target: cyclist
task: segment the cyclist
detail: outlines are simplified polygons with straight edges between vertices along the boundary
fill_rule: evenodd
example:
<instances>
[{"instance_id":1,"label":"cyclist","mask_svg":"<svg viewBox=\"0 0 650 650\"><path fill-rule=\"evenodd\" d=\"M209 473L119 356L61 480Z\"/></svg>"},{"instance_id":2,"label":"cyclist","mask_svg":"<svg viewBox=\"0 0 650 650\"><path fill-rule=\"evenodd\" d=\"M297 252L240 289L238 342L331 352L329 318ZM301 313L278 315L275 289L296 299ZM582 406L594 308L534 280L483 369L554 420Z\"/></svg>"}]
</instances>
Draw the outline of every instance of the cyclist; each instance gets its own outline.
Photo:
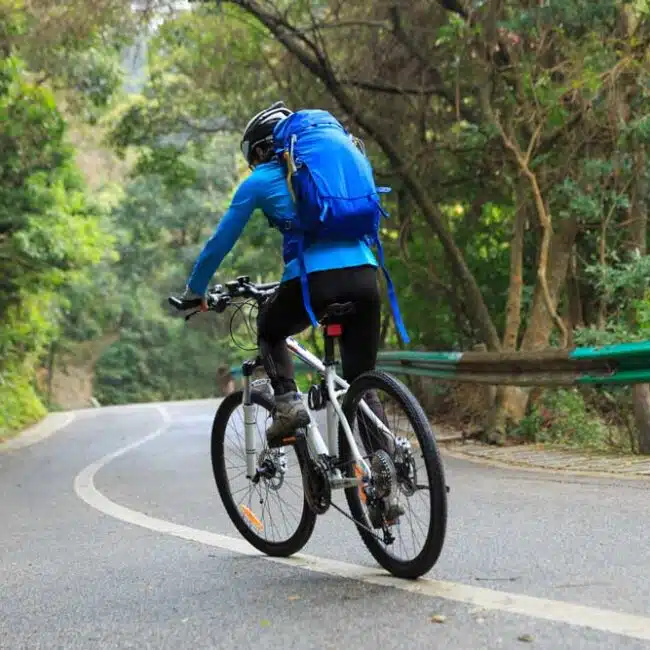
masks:
<instances>
[{"instance_id":1,"label":"cyclist","mask_svg":"<svg viewBox=\"0 0 650 650\"><path fill-rule=\"evenodd\" d=\"M349 383L362 373L375 367L380 331L380 297L377 281L377 262L370 247L362 239L341 242L315 241L304 250L304 257L313 311L319 319L329 304L336 302L354 302L356 314L347 320L340 341L342 375ZM253 212L258 208L269 218L280 221L294 219L295 209L282 166L274 154L272 133L275 125L293 113L281 101L255 115L247 124L241 142L241 150L252 172L237 188L229 207L200 254L189 277L183 298L190 299L204 298L208 283L226 255L231 251ZM266 434L269 442L276 441L309 424L309 416L296 386L293 363L285 342L286 338L305 330L311 324L303 302L298 259L286 263L278 290L259 312L258 319L258 342L265 370L270 379L275 397L273 421Z\"/></svg>"}]
</instances>

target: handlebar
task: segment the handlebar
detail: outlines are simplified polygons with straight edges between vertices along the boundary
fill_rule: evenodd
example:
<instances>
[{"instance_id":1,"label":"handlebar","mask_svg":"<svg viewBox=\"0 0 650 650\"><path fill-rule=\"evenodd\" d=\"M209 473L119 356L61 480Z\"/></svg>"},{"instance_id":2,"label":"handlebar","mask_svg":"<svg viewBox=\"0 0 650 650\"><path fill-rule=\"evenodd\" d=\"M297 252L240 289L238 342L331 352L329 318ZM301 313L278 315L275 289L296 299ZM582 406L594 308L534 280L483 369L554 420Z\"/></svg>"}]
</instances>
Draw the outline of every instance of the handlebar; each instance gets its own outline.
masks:
<instances>
[{"instance_id":1,"label":"handlebar","mask_svg":"<svg viewBox=\"0 0 650 650\"><path fill-rule=\"evenodd\" d=\"M276 290L280 283L274 282L257 284L250 281L249 276L240 276L233 281L227 282L223 285L216 285L206 295L208 311L223 312L229 305L233 298L251 298L260 304L270 297ZM169 296L168 301L170 305L181 311L193 308L197 310L185 316L187 320L200 311L201 299L182 299L175 296Z\"/></svg>"},{"instance_id":2,"label":"handlebar","mask_svg":"<svg viewBox=\"0 0 650 650\"><path fill-rule=\"evenodd\" d=\"M193 300L184 300L174 296L170 296L168 299L169 304L175 307L176 309L181 310L198 307L201 301L199 299Z\"/></svg>"}]
</instances>

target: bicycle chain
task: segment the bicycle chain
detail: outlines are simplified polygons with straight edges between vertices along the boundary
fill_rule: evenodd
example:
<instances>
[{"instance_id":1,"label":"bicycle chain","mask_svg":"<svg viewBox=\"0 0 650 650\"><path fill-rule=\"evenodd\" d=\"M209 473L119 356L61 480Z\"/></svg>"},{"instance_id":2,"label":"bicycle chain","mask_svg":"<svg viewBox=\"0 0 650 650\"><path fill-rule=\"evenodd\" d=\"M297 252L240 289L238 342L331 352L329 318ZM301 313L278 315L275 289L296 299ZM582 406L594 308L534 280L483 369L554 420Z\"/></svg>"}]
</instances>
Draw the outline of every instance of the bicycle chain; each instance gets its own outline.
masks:
<instances>
[{"instance_id":1,"label":"bicycle chain","mask_svg":"<svg viewBox=\"0 0 650 650\"><path fill-rule=\"evenodd\" d=\"M385 540L374 532L374 531L363 524L359 522L341 508L333 502L329 505L332 507L354 523L362 528L366 531L372 536L376 539L383 544L385 544Z\"/></svg>"}]
</instances>

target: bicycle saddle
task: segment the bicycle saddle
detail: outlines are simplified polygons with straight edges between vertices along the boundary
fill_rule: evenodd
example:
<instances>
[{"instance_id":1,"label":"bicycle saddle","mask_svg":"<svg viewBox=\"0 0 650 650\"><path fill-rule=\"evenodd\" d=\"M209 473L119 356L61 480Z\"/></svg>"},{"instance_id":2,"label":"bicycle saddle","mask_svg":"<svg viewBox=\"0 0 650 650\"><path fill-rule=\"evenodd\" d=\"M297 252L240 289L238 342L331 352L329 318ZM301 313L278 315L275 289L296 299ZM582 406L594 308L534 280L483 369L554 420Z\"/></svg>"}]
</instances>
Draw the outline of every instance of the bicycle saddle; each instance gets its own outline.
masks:
<instances>
[{"instance_id":1,"label":"bicycle saddle","mask_svg":"<svg viewBox=\"0 0 650 650\"><path fill-rule=\"evenodd\" d=\"M331 324L335 319L349 315L354 314L356 309L354 303L350 302L345 302L343 303L330 303L325 309L324 314L320 321L322 325Z\"/></svg>"}]
</instances>

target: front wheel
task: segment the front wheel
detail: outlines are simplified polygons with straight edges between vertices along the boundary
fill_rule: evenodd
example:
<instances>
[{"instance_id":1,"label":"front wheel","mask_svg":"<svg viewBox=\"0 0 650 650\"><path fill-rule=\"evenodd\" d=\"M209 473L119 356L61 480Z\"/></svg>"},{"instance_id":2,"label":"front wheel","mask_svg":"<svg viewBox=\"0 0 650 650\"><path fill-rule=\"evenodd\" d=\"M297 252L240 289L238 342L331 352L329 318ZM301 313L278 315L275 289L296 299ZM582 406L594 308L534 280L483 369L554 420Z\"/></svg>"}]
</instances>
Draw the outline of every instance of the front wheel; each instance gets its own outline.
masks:
<instances>
[{"instance_id":1,"label":"front wheel","mask_svg":"<svg viewBox=\"0 0 650 650\"><path fill-rule=\"evenodd\" d=\"M223 400L215 416L212 430L211 451L213 474L224 506L230 518L242 536L261 552L273 556L289 556L299 551L308 542L314 529L316 516L310 509L304 496L301 467L293 447L269 448L266 442L266 430L271 421L272 402L258 393L252 392L252 400L255 410L257 466L263 469L256 483L246 477L246 452L243 407L243 394L241 390L231 394Z\"/></svg>"},{"instance_id":2,"label":"front wheel","mask_svg":"<svg viewBox=\"0 0 650 650\"><path fill-rule=\"evenodd\" d=\"M343 409L361 456L373 467L373 484L368 489L352 487L345 490L348 505L364 543L380 565L397 577L415 579L430 570L438 560L444 543L447 521L447 492L443 466L429 421L417 400L404 384L386 372L372 371L363 374L353 381L344 398ZM360 476L360 467L354 462L345 432L340 428L341 461L348 477ZM401 515L382 515L382 504L391 501L398 504ZM362 399L390 432L386 434L360 406ZM384 494L390 497L376 499Z\"/></svg>"}]
</instances>

